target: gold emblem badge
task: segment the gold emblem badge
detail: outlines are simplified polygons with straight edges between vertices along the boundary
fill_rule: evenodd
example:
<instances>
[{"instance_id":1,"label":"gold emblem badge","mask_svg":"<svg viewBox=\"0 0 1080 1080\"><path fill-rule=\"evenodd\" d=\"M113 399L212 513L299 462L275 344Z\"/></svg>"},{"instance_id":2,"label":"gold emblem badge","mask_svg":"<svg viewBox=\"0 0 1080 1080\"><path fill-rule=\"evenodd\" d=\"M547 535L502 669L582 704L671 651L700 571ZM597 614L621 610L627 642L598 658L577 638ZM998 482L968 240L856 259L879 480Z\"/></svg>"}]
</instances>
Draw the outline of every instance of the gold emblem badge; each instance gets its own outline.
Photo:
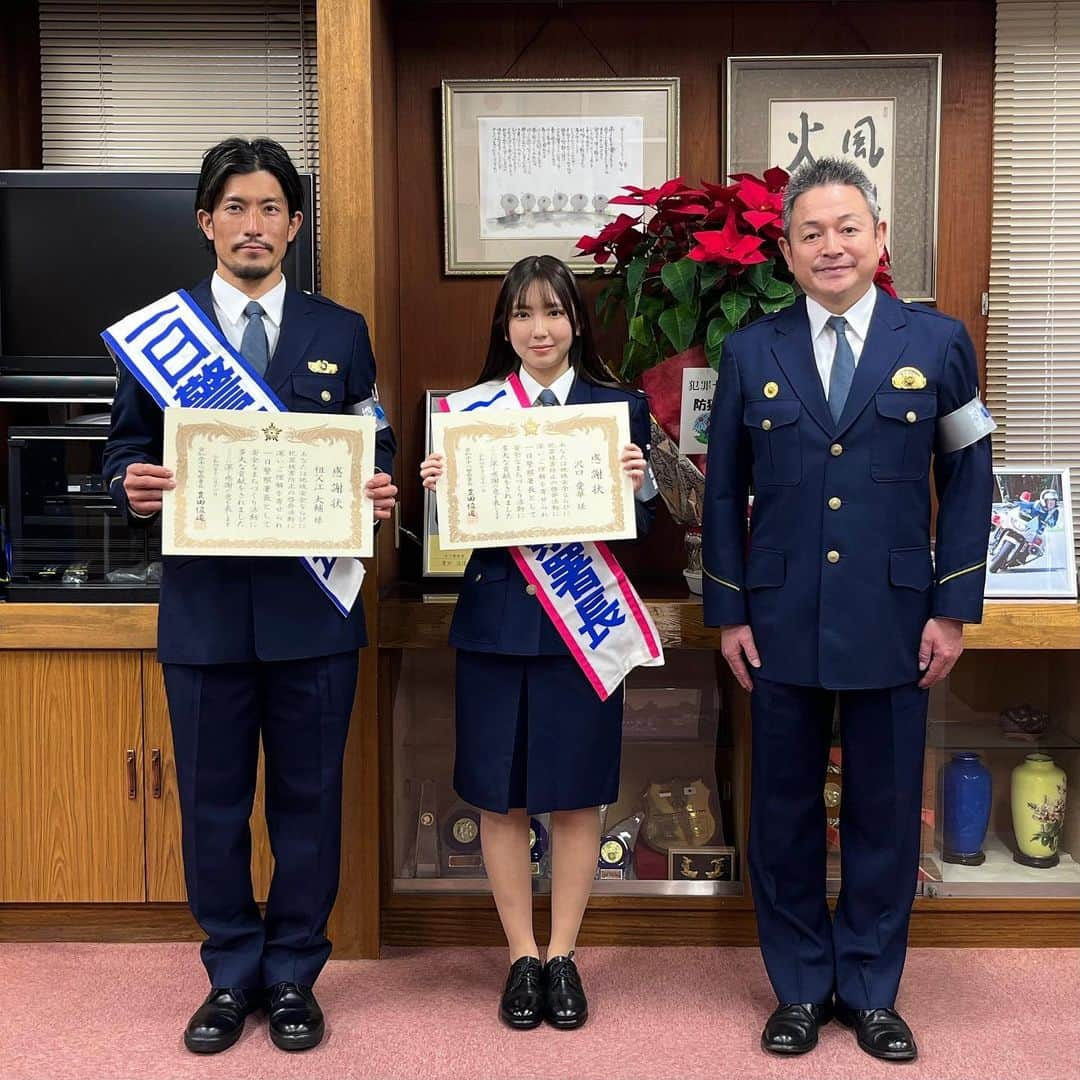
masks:
<instances>
[{"instance_id":1,"label":"gold emblem badge","mask_svg":"<svg viewBox=\"0 0 1080 1080\"><path fill-rule=\"evenodd\" d=\"M307 365L311 372L317 374L336 374L338 371L338 364L320 358L319 360L309 361Z\"/></svg>"},{"instance_id":2,"label":"gold emblem badge","mask_svg":"<svg viewBox=\"0 0 1080 1080\"><path fill-rule=\"evenodd\" d=\"M267 427L262 429L266 441L279 442L278 437L281 433L282 429L278 428L272 421Z\"/></svg>"},{"instance_id":3,"label":"gold emblem badge","mask_svg":"<svg viewBox=\"0 0 1080 1080\"><path fill-rule=\"evenodd\" d=\"M765 397L771 399L776 397L780 391L777 382L771 381L764 384L763 391Z\"/></svg>"},{"instance_id":4,"label":"gold emblem badge","mask_svg":"<svg viewBox=\"0 0 1080 1080\"><path fill-rule=\"evenodd\" d=\"M894 373L891 380L893 387L906 390L916 390L925 388L927 384L927 378L918 368L907 366L901 368Z\"/></svg>"}]
</instances>

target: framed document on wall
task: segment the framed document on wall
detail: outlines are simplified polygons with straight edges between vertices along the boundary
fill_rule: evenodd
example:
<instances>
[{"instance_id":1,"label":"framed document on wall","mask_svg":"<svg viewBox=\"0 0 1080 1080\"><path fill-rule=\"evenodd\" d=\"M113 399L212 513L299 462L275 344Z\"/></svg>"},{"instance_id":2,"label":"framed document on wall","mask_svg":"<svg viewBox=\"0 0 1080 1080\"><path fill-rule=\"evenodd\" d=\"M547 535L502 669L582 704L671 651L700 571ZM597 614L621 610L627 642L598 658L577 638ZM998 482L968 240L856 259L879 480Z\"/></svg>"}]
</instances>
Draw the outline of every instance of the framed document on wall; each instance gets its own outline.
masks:
<instances>
[{"instance_id":1,"label":"framed document on wall","mask_svg":"<svg viewBox=\"0 0 1080 1080\"><path fill-rule=\"evenodd\" d=\"M678 174L679 78L642 79L446 80L442 81L445 268L446 274L501 274L522 257L547 253L569 262L574 257L576 240L614 218L618 209L607 204L624 186L653 187ZM594 264L582 261L579 272L591 272Z\"/></svg>"},{"instance_id":2,"label":"framed document on wall","mask_svg":"<svg viewBox=\"0 0 1080 1080\"><path fill-rule=\"evenodd\" d=\"M763 171L775 165L791 172L824 156L847 158L862 167L876 187L882 219L887 223L887 239L895 287L902 299L928 301L935 300L940 112L940 54L889 54L877 55L730 57L727 62L725 114L725 174Z\"/></svg>"}]
</instances>

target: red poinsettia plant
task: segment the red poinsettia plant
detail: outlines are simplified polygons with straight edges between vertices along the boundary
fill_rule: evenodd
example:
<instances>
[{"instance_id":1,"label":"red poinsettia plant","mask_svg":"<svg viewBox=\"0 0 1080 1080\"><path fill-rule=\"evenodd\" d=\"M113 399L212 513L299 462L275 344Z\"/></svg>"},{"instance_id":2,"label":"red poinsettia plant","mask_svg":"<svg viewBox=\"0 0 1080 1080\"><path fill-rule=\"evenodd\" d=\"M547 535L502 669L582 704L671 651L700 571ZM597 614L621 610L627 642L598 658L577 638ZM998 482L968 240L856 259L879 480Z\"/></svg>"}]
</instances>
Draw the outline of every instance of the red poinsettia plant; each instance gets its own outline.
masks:
<instances>
[{"instance_id":1,"label":"red poinsettia plant","mask_svg":"<svg viewBox=\"0 0 1080 1080\"><path fill-rule=\"evenodd\" d=\"M594 236L582 236L576 248L602 266L614 260L612 268L597 273L613 279L598 297L597 309L606 322L622 307L628 320L628 335L620 375L628 383L667 357L700 345L713 368L718 366L725 336L762 315L782 310L796 301L796 286L777 245L782 232L782 200L789 176L782 168L770 168L761 178L749 173L733 174L729 186L703 182L697 187L688 186L680 176L651 189L628 186L610 204L637 207L637 214L621 213ZM874 281L894 296L886 252Z\"/></svg>"}]
</instances>

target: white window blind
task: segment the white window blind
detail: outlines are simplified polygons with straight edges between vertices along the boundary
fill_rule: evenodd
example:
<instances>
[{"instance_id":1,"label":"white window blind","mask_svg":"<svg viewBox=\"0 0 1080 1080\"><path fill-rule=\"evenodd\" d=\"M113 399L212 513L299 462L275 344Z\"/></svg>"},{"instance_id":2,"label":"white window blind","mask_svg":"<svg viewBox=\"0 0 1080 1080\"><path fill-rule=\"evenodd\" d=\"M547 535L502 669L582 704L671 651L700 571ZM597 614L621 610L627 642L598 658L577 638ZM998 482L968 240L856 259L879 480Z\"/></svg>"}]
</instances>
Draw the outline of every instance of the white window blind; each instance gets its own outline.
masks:
<instances>
[{"instance_id":1,"label":"white window blind","mask_svg":"<svg viewBox=\"0 0 1080 1080\"><path fill-rule=\"evenodd\" d=\"M48 169L110 169L160 171L197 171L205 149L227 136L269 136L284 145L299 170L318 172L318 115L314 0L186 0L40 0L43 162Z\"/></svg>"},{"instance_id":2,"label":"white window blind","mask_svg":"<svg viewBox=\"0 0 1080 1080\"><path fill-rule=\"evenodd\" d=\"M1002 466L1047 463L1071 467L1074 535L1080 539L1080 0L998 0L994 119L993 220L987 360L987 400L1000 427L994 437L996 462Z\"/></svg>"}]
</instances>

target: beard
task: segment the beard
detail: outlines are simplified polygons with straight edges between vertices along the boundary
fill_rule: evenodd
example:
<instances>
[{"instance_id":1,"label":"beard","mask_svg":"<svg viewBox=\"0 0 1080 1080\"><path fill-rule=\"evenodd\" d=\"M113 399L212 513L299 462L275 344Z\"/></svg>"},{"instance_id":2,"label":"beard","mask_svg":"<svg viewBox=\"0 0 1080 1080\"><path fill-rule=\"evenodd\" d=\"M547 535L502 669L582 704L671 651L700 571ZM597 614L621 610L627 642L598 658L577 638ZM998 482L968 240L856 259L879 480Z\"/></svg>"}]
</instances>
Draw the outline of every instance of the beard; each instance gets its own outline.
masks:
<instances>
[{"instance_id":1,"label":"beard","mask_svg":"<svg viewBox=\"0 0 1080 1080\"><path fill-rule=\"evenodd\" d=\"M222 260L227 268L236 278L244 280L260 280L272 274L277 268L279 264L273 260L273 252L267 251L267 255L271 256L268 262L251 262L244 260Z\"/></svg>"}]
</instances>

